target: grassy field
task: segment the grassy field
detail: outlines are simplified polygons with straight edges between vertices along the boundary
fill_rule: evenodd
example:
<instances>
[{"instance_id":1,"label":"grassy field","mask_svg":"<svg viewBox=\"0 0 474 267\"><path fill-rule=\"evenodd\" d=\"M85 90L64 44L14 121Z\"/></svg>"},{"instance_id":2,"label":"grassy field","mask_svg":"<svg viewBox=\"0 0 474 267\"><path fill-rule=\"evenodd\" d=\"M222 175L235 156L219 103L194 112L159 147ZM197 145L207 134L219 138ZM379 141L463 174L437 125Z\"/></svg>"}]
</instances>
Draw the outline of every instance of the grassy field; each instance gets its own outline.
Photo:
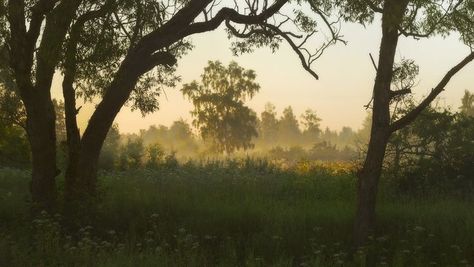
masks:
<instances>
[{"instance_id":1,"label":"grassy field","mask_svg":"<svg viewBox=\"0 0 474 267\"><path fill-rule=\"evenodd\" d=\"M179 166L168 165L152 170L145 169L113 173L100 173L101 203L90 224L73 231L62 228L62 216L43 214L37 218L29 218L28 199L29 172L9 169L0 169L0 266L367 266L366 255L375 260L378 266L469 266L474 263L474 205L473 201L436 196L410 197L397 194L390 181L384 180L379 198L378 213L378 229L370 245L355 252L351 250L351 232L355 203L355 178L350 164L331 164L301 163L295 166L282 168L264 161L243 160L223 162L190 163Z\"/></svg>"}]
</instances>

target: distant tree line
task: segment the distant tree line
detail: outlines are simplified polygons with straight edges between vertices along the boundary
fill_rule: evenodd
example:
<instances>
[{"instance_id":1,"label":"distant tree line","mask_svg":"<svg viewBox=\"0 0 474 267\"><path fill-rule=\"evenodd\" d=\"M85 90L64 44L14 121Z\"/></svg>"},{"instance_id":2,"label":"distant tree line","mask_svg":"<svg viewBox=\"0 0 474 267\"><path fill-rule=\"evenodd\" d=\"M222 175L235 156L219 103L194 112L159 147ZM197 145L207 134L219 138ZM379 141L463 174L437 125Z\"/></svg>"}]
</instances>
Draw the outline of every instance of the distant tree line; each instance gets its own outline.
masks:
<instances>
[{"instance_id":1,"label":"distant tree line","mask_svg":"<svg viewBox=\"0 0 474 267\"><path fill-rule=\"evenodd\" d=\"M445 174L444 177L454 177L457 170L462 170L454 163L469 162L474 152L471 142L474 112L474 94L466 91L458 112L453 112L448 109L430 108L411 126L399 132L391 138L386 156L387 173L393 177L397 177L401 189L408 190L422 188L422 184L410 185L412 183L421 183L420 179L414 179L416 171L421 172L421 166L431 166L434 160L438 160L435 165L440 168L448 164L451 168L443 168L444 172L451 169L452 175ZM262 156L272 159L282 159L290 161L297 161L302 159L330 161L359 159L365 152L370 130L370 113L365 119L360 129L354 130L350 127L343 127L340 131L332 130L327 127L323 130L320 125L321 119L314 110L307 109L298 119L291 106L286 107L280 117L273 104L267 103L263 112L256 116L255 130L257 134L251 141L254 145L251 149L235 151L235 156L247 155ZM99 168L107 170L124 170L147 166L156 167L161 163L200 158L221 156L220 152L214 150L214 146L201 137L198 130L185 120L181 119L172 123L169 127L162 125L154 125L135 134L122 134L116 124L110 129L104 142L99 161ZM10 120L0 120L0 165L21 168L29 168L30 152L24 129ZM57 111L58 163L64 163L66 153L64 145L65 137L64 115L62 102L54 101ZM422 177L438 177L437 175L431 176L425 169ZM0 112L6 117L6 106L1 106ZM464 178L470 177L469 172L464 170ZM463 160L452 156L468 157ZM436 184L434 180L427 184Z\"/></svg>"}]
</instances>

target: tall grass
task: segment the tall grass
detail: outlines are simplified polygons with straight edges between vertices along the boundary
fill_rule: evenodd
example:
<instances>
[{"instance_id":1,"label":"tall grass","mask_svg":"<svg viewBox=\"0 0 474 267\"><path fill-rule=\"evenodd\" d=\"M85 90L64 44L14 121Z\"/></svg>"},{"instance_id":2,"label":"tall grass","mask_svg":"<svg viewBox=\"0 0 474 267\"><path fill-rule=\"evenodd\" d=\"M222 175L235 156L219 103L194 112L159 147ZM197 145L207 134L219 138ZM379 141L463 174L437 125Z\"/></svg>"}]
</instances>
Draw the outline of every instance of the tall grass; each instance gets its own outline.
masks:
<instances>
[{"instance_id":1,"label":"tall grass","mask_svg":"<svg viewBox=\"0 0 474 267\"><path fill-rule=\"evenodd\" d=\"M156 169L145 169L123 172L105 172L100 175L101 201L93 221L76 230L64 229L60 215L43 214L38 218L28 218L28 188L29 173L4 169L0 171L0 266L366 266L367 254L380 266L427 266L434 263L440 266L466 266L474 261L474 203L465 200L403 197L393 193L388 182L383 184L379 199L378 228L369 246L354 252L351 247L351 231L355 205L355 179L349 164L326 164L305 162L285 168L261 160L234 160L229 161L193 162L181 165L164 165Z\"/></svg>"}]
</instances>

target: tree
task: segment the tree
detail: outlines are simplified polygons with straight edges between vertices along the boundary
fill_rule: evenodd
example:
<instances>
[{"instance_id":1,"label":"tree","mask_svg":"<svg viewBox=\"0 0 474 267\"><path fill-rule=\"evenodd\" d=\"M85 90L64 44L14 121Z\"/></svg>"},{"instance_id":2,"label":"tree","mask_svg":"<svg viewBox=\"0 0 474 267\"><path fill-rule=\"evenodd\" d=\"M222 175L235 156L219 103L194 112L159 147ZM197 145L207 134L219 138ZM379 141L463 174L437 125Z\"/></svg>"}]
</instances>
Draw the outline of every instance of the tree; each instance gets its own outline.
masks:
<instances>
[{"instance_id":1,"label":"tree","mask_svg":"<svg viewBox=\"0 0 474 267\"><path fill-rule=\"evenodd\" d=\"M191 125L184 120L182 118L181 120L175 121L173 123L170 127L168 133L169 139L168 146L171 151L176 151L186 155L191 155L197 153L198 149L198 145L196 143L193 132L192 133Z\"/></svg>"},{"instance_id":2,"label":"tree","mask_svg":"<svg viewBox=\"0 0 474 267\"><path fill-rule=\"evenodd\" d=\"M199 130L203 139L211 142L215 151L222 152L231 153L239 149L247 149L253 146L251 142L252 138L258 136L256 128L257 118L255 112L243 104L246 100L251 99L258 91L261 87L255 82L256 76L254 70L246 70L238 65L236 62L232 62L226 67L218 61L213 62L209 61L208 65L205 69L202 77L201 84L194 80L192 83L183 85L182 92L186 96L193 102L194 109L191 113L194 118L193 123Z\"/></svg>"},{"instance_id":3,"label":"tree","mask_svg":"<svg viewBox=\"0 0 474 267\"><path fill-rule=\"evenodd\" d=\"M14 167L21 168L25 168L29 166L30 157L30 153L28 141L26 135L25 137L25 132L22 128L15 125L9 124L4 121L0 120L0 166Z\"/></svg>"},{"instance_id":4,"label":"tree","mask_svg":"<svg viewBox=\"0 0 474 267\"><path fill-rule=\"evenodd\" d=\"M301 133L298 122L291 106L289 106L283 110L283 114L278 123L279 133L279 142L286 144L291 146L296 144L300 141Z\"/></svg>"},{"instance_id":5,"label":"tree","mask_svg":"<svg viewBox=\"0 0 474 267\"><path fill-rule=\"evenodd\" d=\"M372 121L370 139L364 163L358 174L359 178L358 189L358 199L354 230L354 240L356 246L364 245L369 235L375 228L375 213L377 190L388 140L393 133L403 128L416 119L421 112L444 90L452 77L474 59L474 54L472 50L474 43L473 21L474 17L474 6L471 1L455 0L438 1L430 0L419 1L403 0L385 0L381 1L365 0L348 1L336 2L344 19L363 23L369 23L373 21L375 14L381 14L382 22L382 36L379 53L378 64L374 64L376 75L373 91L373 99L368 107L372 107ZM471 48L467 56L451 69L446 74L421 102L414 105L412 109L402 116L397 116L397 103L410 93L415 84L414 78L418 72L418 68L412 60L402 60L400 64L395 64L395 56L400 36L411 37L418 39L430 37L439 34L444 36L454 32L459 33L461 41Z\"/></svg>"},{"instance_id":6,"label":"tree","mask_svg":"<svg viewBox=\"0 0 474 267\"><path fill-rule=\"evenodd\" d=\"M148 168L156 168L160 162L164 158L165 154L162 147L158 144L154 144L148 145L146 149L147 158L147 162L146 164Z\"/></svg>"},{"instance_id":7,"label":"tree","mask_svg":"<svg viewBox=\"0 0 474 267\"><path fill-rule=\"evenodd\" d=\"M174 71L176 62L191 46L185 37L213 30L225 22L232 35L251 39L252 43L261 45L274 44L283 38L294 45L293 39L306 39L302 36L280 29L287 22L297 22L290 20L269 24L269 18L273 17L289 0L277 0L272 3L255 1L237 1L235 8L221 7L213 0L175 1L173 5L166 1L107 0L103 1L81 0L9 0L0 2L0 47L7 50L9 72L14 79L16 88L25 108L27 120L26 127L32 154L32 177L31 190L33 201L41 209L54 210L57 196L55 178L59 173L56 163L55 111L51 95L51 87L54 74L58 69L62 71L68 152L65 189L66 203L95 196L99 154L106 136L118 112L127 103L145 113L158 109L156 98L162 86L173 85L177 80ZM102 97L81 137L76 118L81 107L76 107L76 97L88 100ZM294 46L305 68L309 69L309 65L302 53L302 46Z\"/></svg>"},{"instance_id":8,"label":"tree","mask_svg":"<svg viewBox=\"0 0 474 267\"><path fill-rule=\"evenodd\" d=\"M145 154L145 148L143 144L143 140L140 138L131 138L129 137L125 145L121 147L120 156L120 168L124 170L131 169L136 169L142 166L143 161Z\"/></svg>"},{"instance_id":9,"label":"tree","mask_svg":"<svg viewBox=\"0 0 474 267\"><path fill-rule=\"evenodd\" d=\"M473 94L466 90L463 97L461 101L462 103L461 108L460 106L461 113L466 114L464 115L474 117L474 94Z\"/></svg>"},{"instance_id":10,"label":"tree","mask_svg":"<svg viewBox=\"0 0 474 267\"><path fill-rule=\"evenodd\" d=\"M413 123L392 135L388 146L385 163L387 167L387 174L398 187L401 193L421 195L427 192L440 194L468 196L472 194L473 186L473 175L474 167L472 163L474 159L474 118L460 113L454 113L447 109L429 107L423 111Z\"/></svg>"},{"instance_id":11,"label":"tree","mask_svg":"<svg viewBox=\"0 0 474 267\"><path fill-rule=\"evenodd\" d=\"M278 134L278 123L277 114L275 110L275 106L271 103L267 103L264 110L261 114L261 117L259 127L259 137L263 142L266 145L274 146L277 140Z\"/></svg>"},{"instance_id":12,"label":"tree","mask_svg":"<svg viewBox=\"0 0 474 267\"><path fill-rule=\"evenodd\" d=\"M344 126L339 134L338 138L339 140L338 145L342 146L340 147L347 146L353 144L356 138L356 135L352 129L352 128L345 126Z\"/></svg>"},{"instance_id":13,"label":"tree","mask_svg":"<svg viewBox=\"0 0 474 267\"><path fill-rule=\"evenodd\" d=\"M99 167L107 170L111 170L115 167L117 159L117 155L119 155L120 143L120 134L119 129L117 124L114 124L110 129L104 142L99 159Z\"/></svg>"},{"instance_id":14,"label":"tree","mask_svg":"<svg viewBox=\"0 0 474 267\"><path fill-rule=\"evenodd\" d=\"M305 139L309 141L309 143L313 144L319 140L322 130L321 132L320 125L321 119L317 116L316 111L310 110L312 109L307 109L303 115L301 116L302 120L302 124L303 124L305 128L303 132L303 137L304 135Z\"/></svg>"}]
</instances>

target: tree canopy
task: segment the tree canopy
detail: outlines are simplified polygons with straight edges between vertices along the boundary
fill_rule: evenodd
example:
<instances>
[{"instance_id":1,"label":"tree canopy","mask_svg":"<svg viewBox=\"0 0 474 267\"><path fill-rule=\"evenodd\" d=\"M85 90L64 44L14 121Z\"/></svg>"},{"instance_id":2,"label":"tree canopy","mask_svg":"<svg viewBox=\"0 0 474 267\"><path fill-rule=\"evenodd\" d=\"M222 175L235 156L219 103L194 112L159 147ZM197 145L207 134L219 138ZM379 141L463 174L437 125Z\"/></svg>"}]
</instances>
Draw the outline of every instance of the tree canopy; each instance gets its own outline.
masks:
<instances>
[{"instance_id":1,"label":"tree canopy","mask_svg":"<svg viewBox=\"0 0 474 267\"><path fill-rule=\"evenodd\" d=\"M251 99L260 88L259 84L255 81L256 75L253 70L246 70L238 65L236 62L232 62L226 67L218 61L214 62L210 61L205 69L200 82L194 81L192 83L183 85L182 92L186 96L193 102L194 109L191 113L195 119L193 123L199 130L203 138L212 142L216 151L231 153L236 150L241 149L247 149L253 146L251 142L252 138L257 136L257 118L255 113L245 105L245 101Z\"/></svg>"}]
</instances>

